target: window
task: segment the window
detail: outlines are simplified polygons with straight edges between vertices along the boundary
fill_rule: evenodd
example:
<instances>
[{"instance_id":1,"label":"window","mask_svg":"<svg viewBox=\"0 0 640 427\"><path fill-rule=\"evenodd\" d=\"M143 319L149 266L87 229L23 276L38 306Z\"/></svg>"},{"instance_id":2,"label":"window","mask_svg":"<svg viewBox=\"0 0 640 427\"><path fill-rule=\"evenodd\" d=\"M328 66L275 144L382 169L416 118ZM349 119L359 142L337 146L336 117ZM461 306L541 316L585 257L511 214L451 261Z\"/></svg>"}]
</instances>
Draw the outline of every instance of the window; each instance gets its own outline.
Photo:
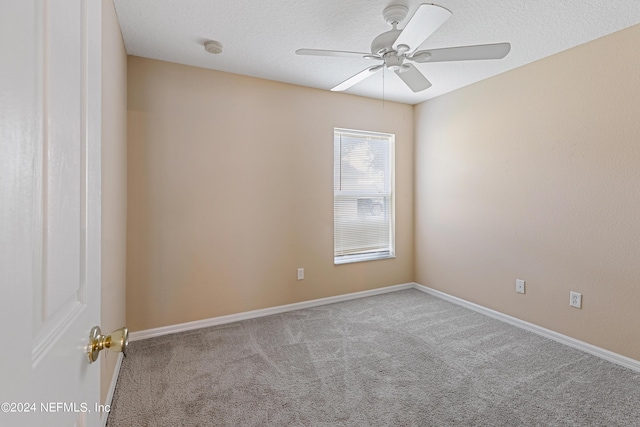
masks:
<instances>
[{"instance_id":1,"label":"window","mask_svg":"<svg viewBox=\"0 0 640 427\"><path fill-rule=\"evenodd\" d=\"M394 135L335 128L334 133L334 264L340 264L387 258L395 257L394 237Z\"/></svg>"}]
</instances>

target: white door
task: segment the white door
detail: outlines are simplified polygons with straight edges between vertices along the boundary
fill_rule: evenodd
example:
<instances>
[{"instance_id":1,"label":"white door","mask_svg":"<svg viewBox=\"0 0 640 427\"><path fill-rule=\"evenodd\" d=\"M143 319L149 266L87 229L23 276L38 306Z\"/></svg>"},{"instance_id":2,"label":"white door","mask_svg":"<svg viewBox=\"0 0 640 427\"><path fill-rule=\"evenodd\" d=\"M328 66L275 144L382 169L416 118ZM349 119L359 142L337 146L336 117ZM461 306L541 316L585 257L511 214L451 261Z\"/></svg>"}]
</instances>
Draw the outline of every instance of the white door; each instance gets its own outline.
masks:
<instances>
[{"instance_id":1,"label":"white door","mask_svg":"<svg viewBox=\"0 0 640 427\"><path fill-rule=\"evenodd\" d=\"M100 423L94 406L99 402L99 363L89 364L85 348L91 328L100 321L100 180L101 2L96 0L2 0L0 7L0 372L0 426L92 426Z\"/></svg>"}]
</instances>

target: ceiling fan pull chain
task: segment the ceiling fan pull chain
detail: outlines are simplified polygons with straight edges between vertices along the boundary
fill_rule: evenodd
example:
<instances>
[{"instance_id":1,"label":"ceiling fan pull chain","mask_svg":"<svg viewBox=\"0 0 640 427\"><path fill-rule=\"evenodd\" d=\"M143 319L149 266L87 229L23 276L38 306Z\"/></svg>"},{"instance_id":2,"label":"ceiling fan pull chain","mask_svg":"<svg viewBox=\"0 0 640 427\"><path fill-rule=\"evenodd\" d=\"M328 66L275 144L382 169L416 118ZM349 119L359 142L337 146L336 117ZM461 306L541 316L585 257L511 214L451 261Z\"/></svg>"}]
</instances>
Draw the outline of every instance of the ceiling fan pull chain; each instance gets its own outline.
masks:
<instances>
[{"instance_id":1,"label":"ceiling fan pull chain","mask_svg":"<svg viewBox=\"0 0 640 427\"><path fill-rule=\"evenodd\" d=\"M383 84L382 85L382 94L383 108L384 110L385 100L385 75L386 73L384 68L383 67L382 80Z\"/></svg>"}]
</instances>

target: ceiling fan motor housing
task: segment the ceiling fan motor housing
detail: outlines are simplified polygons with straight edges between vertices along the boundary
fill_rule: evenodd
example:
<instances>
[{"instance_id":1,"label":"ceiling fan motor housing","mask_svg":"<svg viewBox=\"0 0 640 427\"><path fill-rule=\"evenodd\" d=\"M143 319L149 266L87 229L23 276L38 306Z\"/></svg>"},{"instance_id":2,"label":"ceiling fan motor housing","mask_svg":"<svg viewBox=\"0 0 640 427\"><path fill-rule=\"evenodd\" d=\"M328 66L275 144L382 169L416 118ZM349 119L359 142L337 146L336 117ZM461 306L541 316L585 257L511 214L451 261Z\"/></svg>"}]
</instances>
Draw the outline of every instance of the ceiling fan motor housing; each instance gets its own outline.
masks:
<instances>
[{"instance_id":1,"label":"ceiling fan motor housing","mask_svg":"<svg viewBox=\"0 0 640 427\"><path fill-rule=\"evenodd\" d=\"M405 58L400 55L398 55L394 52L388 52L383 56L385 67L393 71L403 71L403 62Z\"/></svg>"}]
</instances>

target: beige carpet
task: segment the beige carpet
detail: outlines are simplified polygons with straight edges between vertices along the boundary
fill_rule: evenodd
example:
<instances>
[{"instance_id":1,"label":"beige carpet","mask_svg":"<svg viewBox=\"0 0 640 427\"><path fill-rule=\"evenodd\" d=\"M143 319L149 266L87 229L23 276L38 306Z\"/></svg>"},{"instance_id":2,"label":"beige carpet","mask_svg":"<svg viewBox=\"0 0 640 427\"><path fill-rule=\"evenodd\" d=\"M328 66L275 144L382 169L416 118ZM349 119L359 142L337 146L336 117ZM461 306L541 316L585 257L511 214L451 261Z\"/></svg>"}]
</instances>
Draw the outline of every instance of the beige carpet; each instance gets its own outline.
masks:
<instances>
[{"instance_id":1,"label":"beige carpet","mask_svg":"<svg viewBox=\"0 0 640 427\"><path fill-rule=\"evenodd\" d=\"M122 366L108 422L109 427L162 426L632 426L640 426L640 374L415 290L407 290L140 341L132 343Z\"/></svg>"}]
</instances>

